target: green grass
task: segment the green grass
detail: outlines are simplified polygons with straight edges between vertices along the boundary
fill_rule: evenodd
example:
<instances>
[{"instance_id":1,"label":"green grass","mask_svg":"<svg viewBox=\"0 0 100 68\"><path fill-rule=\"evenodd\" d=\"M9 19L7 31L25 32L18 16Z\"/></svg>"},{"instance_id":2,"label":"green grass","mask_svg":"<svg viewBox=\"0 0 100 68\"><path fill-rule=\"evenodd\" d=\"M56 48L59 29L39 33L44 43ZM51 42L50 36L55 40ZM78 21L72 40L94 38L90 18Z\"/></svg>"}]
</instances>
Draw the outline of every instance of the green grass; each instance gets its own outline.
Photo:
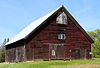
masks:
<instances>
[{"instance_id":1,"label":"green grass","mask_svg":"<svg viewBox=\"0 0 100 68\"><path fill-rule=\"evenodd\" d=\"M57 60L51 61L34 61L28 62L14 63L0 63L0 68L71 68L69 67L75 68L72 66L86 65L91 65L89 66L94 65L100 65L100 59L95 59L91 60L77 60L67 61L59 60L55 61ZM82 68L82 67L81 66L81 68ZM100 67L99 66L99 68L100 68Z\"/></svg>"}]
</instances>

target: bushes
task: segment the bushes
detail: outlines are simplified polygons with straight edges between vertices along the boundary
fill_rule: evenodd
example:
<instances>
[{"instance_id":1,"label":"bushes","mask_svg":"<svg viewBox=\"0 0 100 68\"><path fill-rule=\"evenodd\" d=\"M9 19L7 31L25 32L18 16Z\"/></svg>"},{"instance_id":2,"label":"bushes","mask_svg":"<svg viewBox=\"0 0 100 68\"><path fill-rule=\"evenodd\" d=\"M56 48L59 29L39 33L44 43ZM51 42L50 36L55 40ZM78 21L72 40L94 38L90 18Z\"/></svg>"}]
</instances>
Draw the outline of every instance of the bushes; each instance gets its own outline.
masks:
<instances>
[{"instance_id":1,"label":"bushes","mask_svg":"<svg viewBox=\"0 0 100 68\"><path fill-rule=\"evenodd\" d=\"M0 63L5 61L5 53L4 48L0 48Z\"/></svg>"},{"instance_id":2,"label":"bushes","mask_svg":"<svg viewBox=\"0 0 100 68\"><path fill-rule=\"evenodd\" d=\"M90 32L88 32L91 37L93 38L94 42L92 46L93 47L92 51L93 55L92 53L93 57L98 58L100 58L100 29L97 29L97 30Z\"/></svg>"},{"instance_id":3,"label":"bushes","mask_svg":"<svg viewBox=\"0 0 100 68\"><path fill-rule=\"evenodd\" d=\"M9 43L9 38L5 38L3 43L2 44L1 46L0 44L0 63L3 62L5 62L5 45L8 41Z\"/></svg>"}]
</instances>

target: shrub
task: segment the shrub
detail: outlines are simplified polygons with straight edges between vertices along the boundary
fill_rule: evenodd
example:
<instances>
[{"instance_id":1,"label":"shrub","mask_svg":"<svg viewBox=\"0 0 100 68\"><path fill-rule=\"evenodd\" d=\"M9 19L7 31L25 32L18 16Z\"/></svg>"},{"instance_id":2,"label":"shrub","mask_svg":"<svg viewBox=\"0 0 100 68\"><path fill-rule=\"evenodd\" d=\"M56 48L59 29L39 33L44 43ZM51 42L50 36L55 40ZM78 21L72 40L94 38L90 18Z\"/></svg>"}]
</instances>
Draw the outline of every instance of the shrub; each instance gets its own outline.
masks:
<instances>
[{"instance_id":1,"label":"shrub","mask_svg":"<svg viewBox=\"0 0 100 68\"><path fill-rule=\"evenodd\" d=\"M0 48L0 63L5 61L5 52L3 48Z\"/></svg>"}]
</instances>

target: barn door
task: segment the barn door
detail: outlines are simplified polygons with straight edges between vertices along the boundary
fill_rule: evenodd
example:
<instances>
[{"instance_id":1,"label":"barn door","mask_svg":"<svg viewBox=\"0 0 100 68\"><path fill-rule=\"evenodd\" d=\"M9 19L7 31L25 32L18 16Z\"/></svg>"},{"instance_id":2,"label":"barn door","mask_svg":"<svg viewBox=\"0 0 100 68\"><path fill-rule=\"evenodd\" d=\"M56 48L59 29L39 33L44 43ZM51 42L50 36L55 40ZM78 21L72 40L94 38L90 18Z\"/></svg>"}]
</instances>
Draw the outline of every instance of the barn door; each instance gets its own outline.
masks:
<instances>
[{"instance_id":1,"label":"barn door","mask_svg":"<svg viewBox=\"0 0 100 68\"><path fill-rule=\"evenodd\" d=\"M16 62L19 62L24 61L24 57L25 59L24 54L24 47L22 46L18 47L16 49Z\"/></svg>"},{"instance_id":2,"label":"barn door","mask_svg":"<svg viewBox=\"0 0 100 68\"><path fill-rule=\"evenodd\" d=\"M64 46L62 45L50 45L50 53L51 59L64 59Z\"/></svg>"},{"instance_id":3,"label":"barn door","mask_svg":"<svg viewBox=\"0 0 100 68\"><path fill-rule=\"evenodd\" d=\"M73 49L71 53L71 58L74 59L80 59L80 49Z\"/></svg>"},{"instance_id":4,"label":"barn door","mask_svg":"<svg viewBox=\"0 0 100 68\"><path fill-rule=\"evenodd\" d=\"M56 59L56 52L57 46L55 45L50 45L50 53L51 59Z\"/></svg>"},{"instance_id":5,"label":"barn door","mask_svg":"<svg viewBox=\"0 0 100 68\"><path fill-rule=\"evenodd\" d=\"M58 45L57 48L56 52L57 56L56 58L59 59L64 59L64 45Z\"/></svg>"}]
</instances>

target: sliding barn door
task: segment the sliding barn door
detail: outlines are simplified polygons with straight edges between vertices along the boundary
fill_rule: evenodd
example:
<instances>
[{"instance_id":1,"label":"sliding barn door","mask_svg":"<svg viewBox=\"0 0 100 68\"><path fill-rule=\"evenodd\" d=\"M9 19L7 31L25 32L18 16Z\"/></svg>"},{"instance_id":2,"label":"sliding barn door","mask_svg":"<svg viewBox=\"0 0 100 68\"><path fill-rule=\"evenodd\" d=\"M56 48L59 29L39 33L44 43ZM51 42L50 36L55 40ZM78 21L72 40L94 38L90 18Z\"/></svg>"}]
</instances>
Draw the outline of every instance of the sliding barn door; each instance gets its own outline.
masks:
<instances>
[{"instance_id":1,"label":"sliding barn door","mask_svg":"<svg viewBox=\"0 0 100 68\"><path fill-rule=\"evenodd\" d=\"M50 45L50 53L51 59L64 59L64 46L62 45Z\"/></svg>"}]
</instances>

